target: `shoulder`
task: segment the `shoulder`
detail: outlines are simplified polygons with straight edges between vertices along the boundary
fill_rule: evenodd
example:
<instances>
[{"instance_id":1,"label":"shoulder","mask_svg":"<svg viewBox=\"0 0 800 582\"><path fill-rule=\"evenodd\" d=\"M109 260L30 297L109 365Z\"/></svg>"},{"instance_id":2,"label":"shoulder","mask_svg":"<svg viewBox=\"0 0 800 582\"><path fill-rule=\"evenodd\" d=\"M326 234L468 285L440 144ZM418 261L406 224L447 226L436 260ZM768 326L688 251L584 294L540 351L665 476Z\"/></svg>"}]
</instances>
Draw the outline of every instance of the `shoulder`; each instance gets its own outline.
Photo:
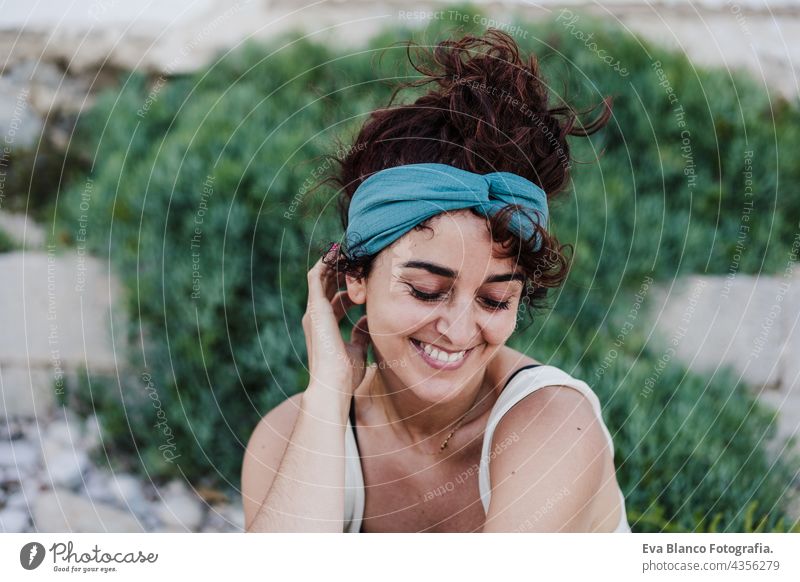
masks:
<instances>
[{"instance_id":1,"label":"shoulder","mask_svg":"<svg viewBox=\"0 0 800 582\"><path fill-rule=\"evenodd\" d=\"M487 369L487 373L497 387L501 387L505 385L508 379L518 370L523 367L533 365L541 365L541 363L525 354L507 346L503 346L489 364Z\"/></svg>"},{"instance_id":2,"label":"shoulder","mask_svg":"<svg viewBox=\"0 0 800 582\"><path fill-rule=\"evenodd\" d=\"M287 398L264 415L256 426L248 442L248 449L255 445L262 445L265 437L276 436L285 432L288 427L289 433L293 428L296 418L299 413L303 392L300 392Z\"/></svg>"},{"instance_id":3,"label":"shoulder","mask_svg":"<svg viewBox=\"0 0 800 582\"><path fill-rule=\"evenodd\" d=\"M243 460L241 479L242 496L245 515L245 524L249 523L255 515L272 483L294 427L300 408L303 393L301 392L286 399L263 416L254 429L248 441Z\"/></svg>"},{"instance_id":4,"label":"shoulder","mask_svg":"<svg viewBox=\"0 0 800 582\"><path fill-rule=\"evenodd\" d=\"M595 498L602 485L605 464L610 453L609 444L591 401L578 389L565 385L554 385L541 388L521 399L499 420L490 445L496 453L490 464L490 480L492 484L492 495L487 516L487 531L589 531L594 520Z\"/></svg>"}]
</instances>

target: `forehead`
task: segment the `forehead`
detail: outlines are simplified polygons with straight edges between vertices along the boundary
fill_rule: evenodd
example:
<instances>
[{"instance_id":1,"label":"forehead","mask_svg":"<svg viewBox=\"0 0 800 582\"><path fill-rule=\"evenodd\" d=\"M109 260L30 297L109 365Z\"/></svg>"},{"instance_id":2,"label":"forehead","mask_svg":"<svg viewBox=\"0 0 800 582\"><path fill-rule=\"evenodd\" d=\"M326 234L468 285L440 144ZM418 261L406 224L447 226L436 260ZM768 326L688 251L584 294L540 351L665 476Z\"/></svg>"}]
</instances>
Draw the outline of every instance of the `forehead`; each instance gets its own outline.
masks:
<instances>
[{"instance_id":1,"label":"forehead","mask_svg":"<svg viewBox=\"0 0 800 582\"><path fill-rule=\"evenodd\" d=\"M401 265L410 259L425 260L447 266L461 273L476 273L481 276L502 270L506 272L513 271L515 263L514 258L499 259L494 256L500 246L493 241L489 231L487 219L475 215L466 209L437 215L426 224L429 228L411 230L384 250L381 254L383 268L389 268L394 272L402 269Z\"/></svg>"}]
</instances>

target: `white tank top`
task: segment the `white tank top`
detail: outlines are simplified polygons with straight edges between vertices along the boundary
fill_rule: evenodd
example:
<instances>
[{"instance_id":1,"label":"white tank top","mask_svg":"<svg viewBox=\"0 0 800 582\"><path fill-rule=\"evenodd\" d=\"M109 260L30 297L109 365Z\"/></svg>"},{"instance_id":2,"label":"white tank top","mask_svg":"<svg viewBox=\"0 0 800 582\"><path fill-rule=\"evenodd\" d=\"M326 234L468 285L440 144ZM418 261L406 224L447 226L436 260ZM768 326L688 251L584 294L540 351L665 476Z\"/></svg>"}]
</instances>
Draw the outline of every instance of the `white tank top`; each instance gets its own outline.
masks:
<instances>
[{"instance_id":1,"label":"white tank top","mask_svg":"<svg viewBox=\"0 0 800 582\"><path fill-rule=\"evenodd\" d=\"M557 367L548 365L529 365L516 370L509 379L493 407L490 413L483 439L482 453L478 473L480 495L484 512L488 512L491 493L489 462L492 456L490 451L493 434L501 418L518 402L528 395L545 386L564 385L577 389L587 397L596 413L613 454L614 449L612 437L602 418L599 400L591 388L583 381L575 378ZM353 403L345 434L345 500L344 533L358 533L361 529L365 500L363 475L355 434L353 430L354 416ZM626 516L625 499L618 486L620 517L614 533L631 533Z\"/></svg>"}]
</instances>

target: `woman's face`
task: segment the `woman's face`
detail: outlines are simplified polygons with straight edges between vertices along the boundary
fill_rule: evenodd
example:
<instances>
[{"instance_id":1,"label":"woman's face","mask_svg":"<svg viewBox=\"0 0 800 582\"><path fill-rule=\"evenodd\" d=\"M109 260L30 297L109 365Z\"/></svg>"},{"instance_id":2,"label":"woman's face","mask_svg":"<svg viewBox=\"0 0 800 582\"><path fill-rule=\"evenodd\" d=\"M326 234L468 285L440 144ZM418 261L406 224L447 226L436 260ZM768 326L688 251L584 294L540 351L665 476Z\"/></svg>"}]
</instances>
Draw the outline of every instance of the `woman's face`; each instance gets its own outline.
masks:
<instances>
[{"instance_id":1,"label":"woman's face","mask_svg":"<svg viewBox=\"0 0 800 582\"><path fill-rule=\"evenodd\" d=\"M515 267L515 258L497 259L492 256L493 243L485 220L465 210L436 216L428 224L433 230L412 230L378 254L366 282L347 277L349 296L357 303L365 303L371 339L383 372L395 376L421 399L433 402L444 402L455 396L465 384L483 377L484 370L499 348L503 346L515 328L517 311L524 284L524 276ZM431 348L439 348L439 357Z\"/></svg>"}]
</instances>

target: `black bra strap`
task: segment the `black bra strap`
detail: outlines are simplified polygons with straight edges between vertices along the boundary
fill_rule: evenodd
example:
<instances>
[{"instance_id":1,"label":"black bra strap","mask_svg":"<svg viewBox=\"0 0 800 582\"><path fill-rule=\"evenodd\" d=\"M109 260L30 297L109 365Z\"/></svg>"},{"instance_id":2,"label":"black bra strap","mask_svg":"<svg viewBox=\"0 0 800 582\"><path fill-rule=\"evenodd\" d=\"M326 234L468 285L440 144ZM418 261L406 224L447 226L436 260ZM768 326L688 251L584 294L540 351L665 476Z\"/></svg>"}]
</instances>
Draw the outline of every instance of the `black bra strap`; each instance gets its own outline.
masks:
<instances>
[{"instance_id":1,"label":"black bra strap","mask_svg":"<svg viewBox=\"0 0 800 582\"><path fill-rule=\"evenodd\" d=\"M535 364L531 365L527 365L520 368L514 371L511 375L507 381L504 386L504 390L505 389L514 377L520 372L526 369L534 368L542 365L540 364Z\"/></svg>"},{"instance_id":2,"label":"black bra strap","mask_svg":"<svg viewBox=\"0 0 800 582\"><path fill-rule=\"evenodd\" d=\"M356 429L355 406L355 398L354 395L351 399L349 414L350 422L355 440L357 449L358 447L358 438Z\"/></svg>"}]
</instances>

